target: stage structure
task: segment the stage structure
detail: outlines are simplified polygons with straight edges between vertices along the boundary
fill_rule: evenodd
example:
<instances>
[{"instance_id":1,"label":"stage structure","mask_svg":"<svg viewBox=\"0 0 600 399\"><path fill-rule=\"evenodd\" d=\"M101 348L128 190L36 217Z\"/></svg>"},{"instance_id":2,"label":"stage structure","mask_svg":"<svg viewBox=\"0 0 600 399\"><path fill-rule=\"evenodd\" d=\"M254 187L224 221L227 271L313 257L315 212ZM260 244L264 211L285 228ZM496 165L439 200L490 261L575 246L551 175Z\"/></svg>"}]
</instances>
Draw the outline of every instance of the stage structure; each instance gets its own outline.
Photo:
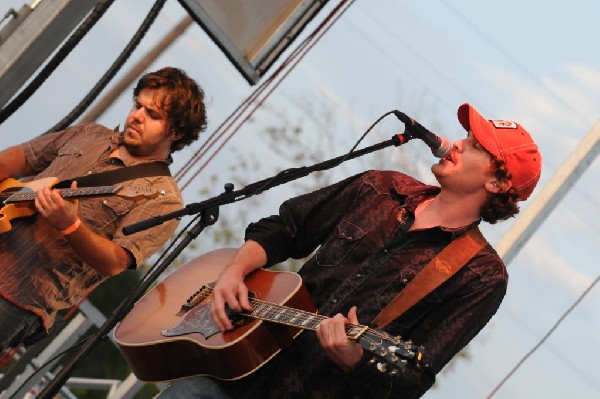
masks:
<instances>
[{"instance_id":1,"label":"stage structure","mask_svg":"<svg viewBox=\"0 0 600 399\"><path fill-rule=\"evenodd\" d=\"M302 31L325 5L329 0L178 0L189 14L206 32L251 86L256 84ZM12 15L12 19L0 31L0 89L0 108L5 106L35 72L90 12L99 4L100 0L42 0L29 5L24 5L18 10L9 10L7 14Z\"/></svg>"},{"instance_id":2,"label":"stage structure","mask_svg":"<svg viewBox=\"0 0 600 399\"><path fill-rule=\"evenodd\" d=\"M226 55L231 62L251 85L256 84L269 68L329 0L248 0L244 1L232 0L179 0L182 5L192 17L207 33Z\"/></svg>"}]
</instances>

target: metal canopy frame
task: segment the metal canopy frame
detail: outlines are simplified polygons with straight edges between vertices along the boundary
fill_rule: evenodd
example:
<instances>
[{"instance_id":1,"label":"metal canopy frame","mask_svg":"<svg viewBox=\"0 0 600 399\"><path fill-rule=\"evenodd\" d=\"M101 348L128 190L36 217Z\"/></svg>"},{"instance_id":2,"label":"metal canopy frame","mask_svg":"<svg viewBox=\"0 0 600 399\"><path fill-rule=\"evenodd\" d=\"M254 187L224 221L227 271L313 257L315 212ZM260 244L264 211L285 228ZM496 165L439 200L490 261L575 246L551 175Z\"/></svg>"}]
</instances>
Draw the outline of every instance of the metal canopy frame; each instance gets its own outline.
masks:
<instances>
[{"instance_id":1,"label":"metal canopy frame","mask_svg":"<svg viewBox=\"0 0 600 399\"><path fill-rule=\"evenodd\" d=\"M329 0L178 0L194 20L201 26L248 82L252 85L256 84L260 79Z\"/></svg>"}]
</instances>

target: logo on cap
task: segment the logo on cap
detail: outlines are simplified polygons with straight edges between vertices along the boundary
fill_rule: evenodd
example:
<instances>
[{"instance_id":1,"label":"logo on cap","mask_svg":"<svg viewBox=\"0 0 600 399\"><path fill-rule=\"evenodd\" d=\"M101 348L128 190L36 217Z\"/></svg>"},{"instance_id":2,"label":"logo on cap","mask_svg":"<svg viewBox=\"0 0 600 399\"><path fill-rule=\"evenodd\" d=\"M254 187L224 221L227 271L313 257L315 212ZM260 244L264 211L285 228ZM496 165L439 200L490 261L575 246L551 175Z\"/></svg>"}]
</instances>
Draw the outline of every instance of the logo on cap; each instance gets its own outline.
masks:
<instances>
[{"instance_id":1,"label":"logo on cap","mask_svg":"<svg viewBox=\"0 0 600 399\"><path fill-rule=\"evenodd\" d=\"M502 120L491 120L491 121L496 128L505 129L517 129L517 125L515 122Z\"/></svg>"}]
</instances>

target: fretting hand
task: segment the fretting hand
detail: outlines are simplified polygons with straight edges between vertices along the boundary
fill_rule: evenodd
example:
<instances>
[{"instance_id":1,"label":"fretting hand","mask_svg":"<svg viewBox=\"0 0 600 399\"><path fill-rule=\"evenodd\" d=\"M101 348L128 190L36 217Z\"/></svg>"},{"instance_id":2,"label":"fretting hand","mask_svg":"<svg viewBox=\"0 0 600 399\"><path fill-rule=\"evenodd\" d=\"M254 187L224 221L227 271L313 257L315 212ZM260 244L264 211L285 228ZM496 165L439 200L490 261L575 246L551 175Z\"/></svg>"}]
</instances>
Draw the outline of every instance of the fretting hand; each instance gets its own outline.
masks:
<instances>
[{"instance_id":1,"label":"fretting hand","mask_svg":"<svg viewBox=\"0 0 600 399\"><path fill-rule=\"evenodd\" d=\"M357 343L348 338L346 332L346 324L358 324L357 314L356 316L357 309L354 305L350 310L347 318L339 313L331 318L321 321L316 331L317 336L321 345L330 359L340 367L343 371L349 371L357 365L362 357L363 353L363 348Z\"/></svg>"},{"instance_id":2,"label":"fretting hand","mask_svg":"<svg viewBox=\"0 0 600 399\"><path fill-rule=\"evenodd\" d=\"M37 191L35 201L35 206L38 212L46 219L49 224L58 230L61 231L72 225L78 219L78 209L79 201L75 199L71 200L65 200L61 195L60 189L52 189L49 187L45 187ZM71 185L71 189L76 189L78 184L74 180Z\"/></svg>"}]
</instances>

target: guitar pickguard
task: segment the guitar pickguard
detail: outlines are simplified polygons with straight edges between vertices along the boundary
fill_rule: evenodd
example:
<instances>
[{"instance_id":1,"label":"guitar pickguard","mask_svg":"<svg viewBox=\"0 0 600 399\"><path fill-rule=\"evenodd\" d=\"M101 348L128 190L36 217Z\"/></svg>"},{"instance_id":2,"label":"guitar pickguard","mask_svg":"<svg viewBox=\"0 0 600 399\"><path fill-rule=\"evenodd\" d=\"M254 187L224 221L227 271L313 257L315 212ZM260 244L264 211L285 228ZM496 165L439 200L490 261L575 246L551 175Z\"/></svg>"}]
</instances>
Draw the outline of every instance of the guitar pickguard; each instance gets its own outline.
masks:
<instances>
[{"instance_id":1,"label":"guitar pickguard","mask_svg":"<svg viewBox=\"0 0 600 399\"><path fill-rule=\"evenodd\" d=\"M179 323L170 329L161 330L161 335L170 337L193 333L201 333L206 339L220 332L214 323L210 315L210 303L202 303L192 308L184 315Z\"/></svg>"},{"instance_id":2,"label":"guitar pickguard","mask_svg":"<svg viewBox=\"0 0 600 399\"><path fill-rule=\"evenodd\" d=\"M183 314L182 320L173 327L165 330L161 330L162 336L177 336L192 333L200 333L207 339L220 331L214 323L210 314L210 302L205 302L189 308L187 303L183 305L178 316L186 309L190 309ZM251 320L242 316L244 314L239 314L226 307L226 312L232 323L234 329L242 325ZM255 298L256 294L250 290L248 298Z\"/></svg>"}]
</instances>

